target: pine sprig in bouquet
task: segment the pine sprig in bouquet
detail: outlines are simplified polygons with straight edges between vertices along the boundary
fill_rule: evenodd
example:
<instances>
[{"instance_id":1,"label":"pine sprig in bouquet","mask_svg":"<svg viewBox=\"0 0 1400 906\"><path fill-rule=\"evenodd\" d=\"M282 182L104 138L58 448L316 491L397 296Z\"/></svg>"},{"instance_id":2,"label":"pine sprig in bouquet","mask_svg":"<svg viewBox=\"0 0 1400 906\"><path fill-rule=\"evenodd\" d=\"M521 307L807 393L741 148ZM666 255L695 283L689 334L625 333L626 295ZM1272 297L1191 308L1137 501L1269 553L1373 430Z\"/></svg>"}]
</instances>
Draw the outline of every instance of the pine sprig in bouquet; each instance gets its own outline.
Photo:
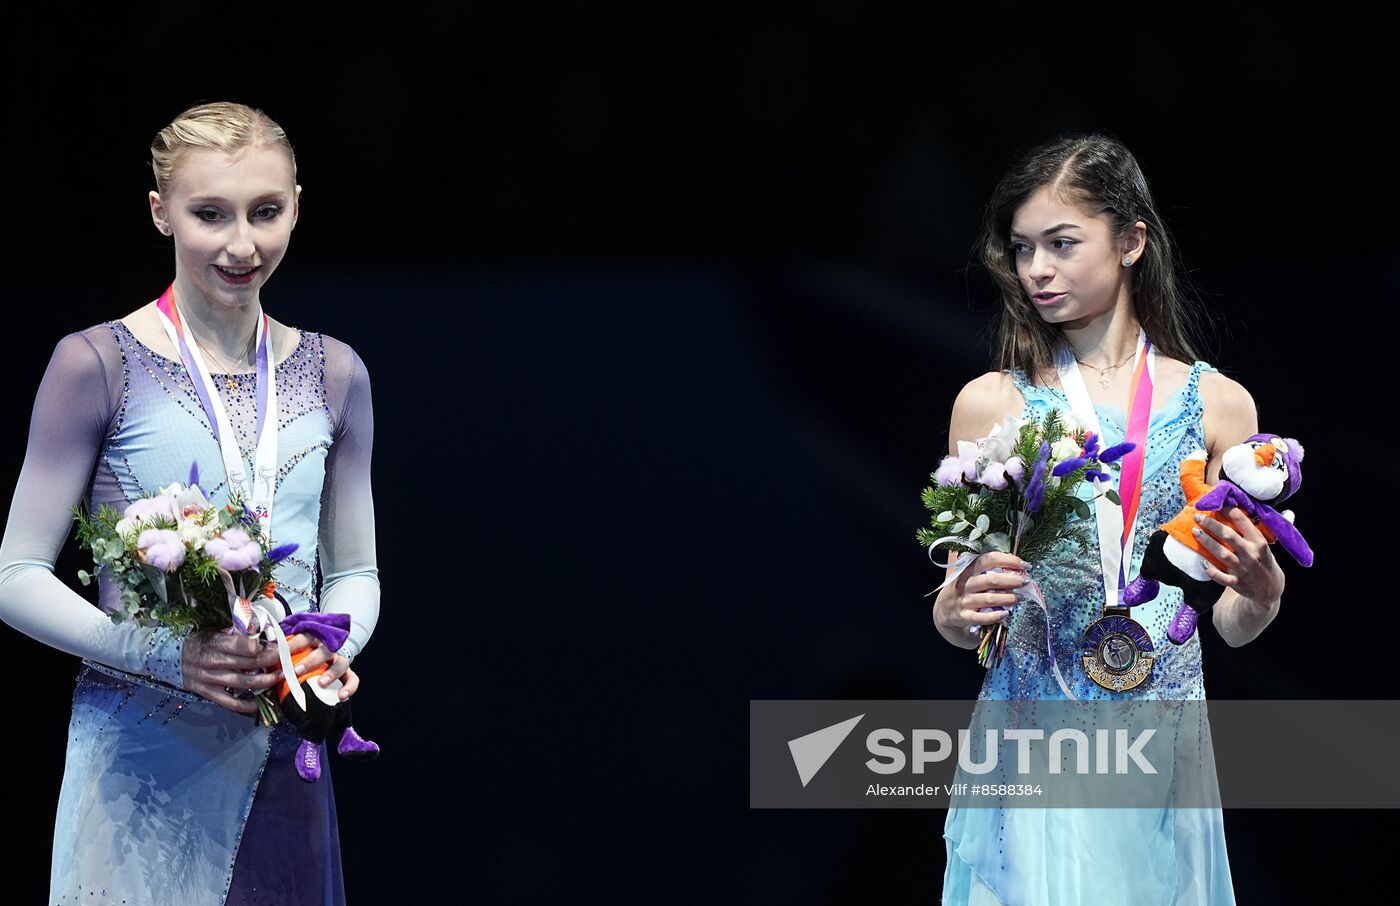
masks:
<instances>
[{"instance_id":1,"label":"pine sprig in bouquet","mask_svg":"<svg viewBox=\"0 0 1400 906\"><path fill-rule=\"evenodd\" d=\"M95 571L78 570L78 579L86 586L105 570L121 590L121 606L108 614L114 624L130 622L147 627L166 626L183 636L196 631L241 631L234 622L251 614L251 603L270 603L275 594L274 566L297 549L297 543L283 544L269 551L261 522L242 499L236 487L230 490L230 503L222 508L211 505L199 488L197 466L192 466L187 485L175 483L130 503L121 514L107 504L88 514L79 504L73 507L80 547L93 551ZM261 722L270 724L278 721L276 706L265 693L258 693Z\"/></svg>"},{"instance_id":2,"label":"pine sprig in bouquet","mask_svg":"<svg viewBox=\"0 0 1400 906\"><path fill-rule=\"evenodd\" d=\"M1043 418L1027 420L1009 416L987 436L974 442L958 441L958 454L945 457L931 478L935 484L922 492L923 503L933 514L930 527L917 530L917 540L932 553L940 548L964 553L954 568L963 569L976 555L989 551L1009 552L1029 562L1041 559L1063 540L1072 540L1084 554L1091 550L1087 532L1092 509L1075 493L1083 480L1109 480L1107 469L1119 470L1119 459L1136 446L1128 442L1100 451L1098 436L1077 425L1071 417L1053 408ZM1004 651L1006 628L1004 621L983 635L978 651L979 664L995 667ZM1121 503L1111 487L1102 493L1114 503Z\"/></svg>"}]
</instances>

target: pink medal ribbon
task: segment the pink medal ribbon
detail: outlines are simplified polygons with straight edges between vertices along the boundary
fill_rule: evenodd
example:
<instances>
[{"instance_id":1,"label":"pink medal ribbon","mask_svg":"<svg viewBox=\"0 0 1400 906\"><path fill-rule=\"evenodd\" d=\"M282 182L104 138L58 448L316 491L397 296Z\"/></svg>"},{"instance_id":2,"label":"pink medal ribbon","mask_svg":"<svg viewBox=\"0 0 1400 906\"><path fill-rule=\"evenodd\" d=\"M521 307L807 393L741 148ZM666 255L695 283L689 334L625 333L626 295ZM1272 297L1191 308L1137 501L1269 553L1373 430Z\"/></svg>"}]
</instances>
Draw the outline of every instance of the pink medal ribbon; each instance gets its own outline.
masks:
<instances>
[{"instance_id":1,"label":"pink medal ribbon","mask_svg":"<svg viewBox=\"0 0 1400 906\"><path fill-rule=\"evenodd\" d=\"M1132 554L1145 467L1146 441L1150 421L1155 359L1154 349L1140 326L1124 441L1135 445L1121 460L1118 509L1105 495L1102 480L1094 478L1096 519L1104 582L1103 615L1087 629L1081 653L1086 672L1095 683L1112 691L1126 691L1144 682L1151 674L1155 651L1146 630L1129 617L1123 599L1126 577ZM1080 423L1103 438L1096 411L1072 355L1066 350L1058 364L1062 386Z\"/></svg>"}]
</instances>

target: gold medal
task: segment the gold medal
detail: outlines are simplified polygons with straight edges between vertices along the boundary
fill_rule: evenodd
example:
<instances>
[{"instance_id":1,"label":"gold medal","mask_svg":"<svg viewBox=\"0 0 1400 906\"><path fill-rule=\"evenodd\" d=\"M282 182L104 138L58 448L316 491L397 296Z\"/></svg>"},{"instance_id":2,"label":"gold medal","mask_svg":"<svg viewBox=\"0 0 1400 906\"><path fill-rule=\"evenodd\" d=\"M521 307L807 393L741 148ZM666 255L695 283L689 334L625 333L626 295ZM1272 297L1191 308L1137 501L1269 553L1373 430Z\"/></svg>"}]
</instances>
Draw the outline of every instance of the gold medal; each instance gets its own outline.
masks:
<instances>
[{"instance_id":1,"label":"gold medal","mask_svg":"<svg viewBox=\"0 0 1400 906\"><path fill-rule=\"evenodd\" d=\"M1105 607L1103 616L1087 628L1081 650L1081 660L1084 671L1093 682L1106 689L1120 692L1135 688L1150 678L1155 657L1155 651L1147 630L1129 617L1127 608Z\"/></svg>"}]
</instances>

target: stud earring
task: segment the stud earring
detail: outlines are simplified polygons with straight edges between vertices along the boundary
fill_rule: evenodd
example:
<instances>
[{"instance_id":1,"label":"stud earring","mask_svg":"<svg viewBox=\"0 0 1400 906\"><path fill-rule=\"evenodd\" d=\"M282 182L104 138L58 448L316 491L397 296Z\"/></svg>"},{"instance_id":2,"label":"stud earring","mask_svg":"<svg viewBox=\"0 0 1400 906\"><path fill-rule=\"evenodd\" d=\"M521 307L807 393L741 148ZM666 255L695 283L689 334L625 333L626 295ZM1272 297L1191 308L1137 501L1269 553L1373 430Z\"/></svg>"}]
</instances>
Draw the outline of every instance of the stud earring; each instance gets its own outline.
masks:
<instances>
[{"instance_id":1,"label":"stud earring","mask_svg":"<svg viewBox=\"0 0 1400 906\"><path fill-rule=\"evenodd\" d=\"M1130 257L1124 257L1123 262L1124 266L1131 266L1133 259Z\"/></svg>"}]
</instances>

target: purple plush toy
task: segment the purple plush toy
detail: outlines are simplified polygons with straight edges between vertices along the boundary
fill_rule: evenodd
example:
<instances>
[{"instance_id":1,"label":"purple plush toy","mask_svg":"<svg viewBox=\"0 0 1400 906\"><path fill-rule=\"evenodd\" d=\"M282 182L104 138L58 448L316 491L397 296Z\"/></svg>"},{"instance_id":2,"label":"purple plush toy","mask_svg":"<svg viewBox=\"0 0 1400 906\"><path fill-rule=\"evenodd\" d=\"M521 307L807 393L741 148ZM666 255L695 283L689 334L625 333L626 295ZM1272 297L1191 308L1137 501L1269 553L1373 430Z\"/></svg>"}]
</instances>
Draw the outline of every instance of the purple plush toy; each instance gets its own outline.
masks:
<instances>
[{"instance_id":1,"label":"purple plush toy","mask_svg":"<svg viewBox=\"0 0 1400 906\"><path fill-rule=\"evenodd\" d=\"M1296 492L1301 484L1302 445L1294 439L1271 434L1256 434L1223 454L1220 483L1212 487L1205 482L1207 453L1199 449L1180 463L1181 486L1188 504L1179 514L1154 533L1143 556L1139 574L1123 591L1123 602L1130 607L1156 598L1161 582L1182 588L1184 601L1168 629L1168 637L1174 644L1183 644L1194 634L1198 616L1210 609L1221 594L1221 585L1211 580L1204 567L1207 560L1220 571L1228 570L1192 533L1198 511L1228 527L1231 523L1220 512L1233 505L1244 511L1269 543L1276 541L1304 567L1313 565L1313 552L1293 524L1293 513L1287 509L1281 513L1273 509Z\"/></svg>"}]
</instances>

